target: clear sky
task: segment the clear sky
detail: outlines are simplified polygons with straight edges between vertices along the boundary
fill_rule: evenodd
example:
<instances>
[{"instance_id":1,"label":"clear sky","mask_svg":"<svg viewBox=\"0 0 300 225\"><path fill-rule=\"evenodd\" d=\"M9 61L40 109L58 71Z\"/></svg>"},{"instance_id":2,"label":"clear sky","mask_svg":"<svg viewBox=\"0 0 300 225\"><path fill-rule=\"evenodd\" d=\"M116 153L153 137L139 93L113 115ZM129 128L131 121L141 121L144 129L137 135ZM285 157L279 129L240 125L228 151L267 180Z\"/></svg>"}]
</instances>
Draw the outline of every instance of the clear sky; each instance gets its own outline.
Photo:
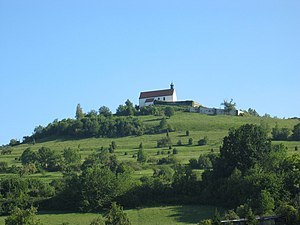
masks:
<instances>
[{"instance_id":1,"label":"clear sky","mask_svg":"<svg viewBox=\"0 0 300 225\"><path fill-rule=\"evenodd\" d=\"M12 137L22 140L22 136L31 135L37 125L46 125L55 119L74 118L76 106L79 102L85 112L106 105L113 111L128 98L137 105L140 91L166 89L173 80L179 100L192 99L206 106L219 108L222 101L233 98L239 109L255 108L261 115L265 113L280 117L300 117L300 0L205 0L103 0L0 0L0 144L7 144Z\"/></svg>"}]
</instances>

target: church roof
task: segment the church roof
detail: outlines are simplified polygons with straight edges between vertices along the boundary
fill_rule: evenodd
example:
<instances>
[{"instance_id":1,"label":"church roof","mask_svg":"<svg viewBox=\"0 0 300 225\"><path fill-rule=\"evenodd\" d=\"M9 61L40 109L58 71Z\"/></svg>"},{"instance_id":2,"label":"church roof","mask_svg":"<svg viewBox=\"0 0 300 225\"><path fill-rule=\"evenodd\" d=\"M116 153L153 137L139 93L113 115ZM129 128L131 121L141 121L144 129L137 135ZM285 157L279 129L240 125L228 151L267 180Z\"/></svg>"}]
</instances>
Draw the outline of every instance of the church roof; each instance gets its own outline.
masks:
<instances>
[{"instance_id":1,"label":"church roof","mask_svg":"<svg viewBox=\"0 0 300 225\"><path fill-rule=\"evenodd\" d=\"M151 91L145 92L141 92L140 95L139 99L148 98L158 97L163 96L172 96L174 93L174 89L168 89L164 90Z\"/></svg>"}]
</instances>

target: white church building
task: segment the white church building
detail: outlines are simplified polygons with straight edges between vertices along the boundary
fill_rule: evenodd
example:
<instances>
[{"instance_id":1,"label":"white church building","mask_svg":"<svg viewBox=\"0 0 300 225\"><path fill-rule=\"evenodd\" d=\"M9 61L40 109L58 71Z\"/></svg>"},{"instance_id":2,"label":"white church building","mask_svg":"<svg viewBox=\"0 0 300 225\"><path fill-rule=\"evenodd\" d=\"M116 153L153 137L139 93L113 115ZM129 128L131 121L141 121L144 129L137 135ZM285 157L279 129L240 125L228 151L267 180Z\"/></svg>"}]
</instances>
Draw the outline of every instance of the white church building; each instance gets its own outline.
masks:
<instances>
[{"instance_id":1,"label":"white church building","mask_svg":"<svg viewBox=\"0 0 300 225\"><path fill-rule=\"evenodd\" d=\"M139 102L139 107L142 107L152 105L154 104L154 101L161 101L172 102L176 102L177 100L176 92L174 88L174 84L172 82L169 89L160 90L143 92L140 93Z\"/></svg>"}]
</instances>

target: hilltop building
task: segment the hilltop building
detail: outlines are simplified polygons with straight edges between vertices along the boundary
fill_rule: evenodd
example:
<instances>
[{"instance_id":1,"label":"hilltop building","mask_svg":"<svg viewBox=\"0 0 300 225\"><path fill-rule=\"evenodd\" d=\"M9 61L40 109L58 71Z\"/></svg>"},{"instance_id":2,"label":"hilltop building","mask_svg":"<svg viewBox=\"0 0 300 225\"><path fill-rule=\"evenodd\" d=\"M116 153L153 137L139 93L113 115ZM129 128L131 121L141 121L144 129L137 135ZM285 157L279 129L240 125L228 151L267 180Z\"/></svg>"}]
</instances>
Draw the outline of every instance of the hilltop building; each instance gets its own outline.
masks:
<instances>
[{"instance_id":1,"label":"hilltop building","mask_svg":"<svg viewBox=\"0 0 300 225\"><path fill-rule=\"evenodd\" d=\"M154 104L154 101L172 102L176 102L177 100L176 92L174 88L174 84L172 82L169 89L160 90L143 92L140 93L139 102L139 107L142 107L152 105Z\"/></svg>"}]
</instances>

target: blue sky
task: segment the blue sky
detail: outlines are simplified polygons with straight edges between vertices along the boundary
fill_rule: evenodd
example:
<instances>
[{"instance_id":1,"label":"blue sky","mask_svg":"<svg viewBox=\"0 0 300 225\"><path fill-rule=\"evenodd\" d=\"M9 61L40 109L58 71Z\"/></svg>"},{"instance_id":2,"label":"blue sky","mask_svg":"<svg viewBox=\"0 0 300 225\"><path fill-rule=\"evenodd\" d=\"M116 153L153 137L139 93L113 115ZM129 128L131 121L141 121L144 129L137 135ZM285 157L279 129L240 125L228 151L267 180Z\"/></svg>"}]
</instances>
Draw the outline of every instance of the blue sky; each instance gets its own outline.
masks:
<instances>
[{"instance_id":1,"label":"blue sky","mask_svg":"<svg viewBox=\"0 0 300 225\"><path fill-rule=\"evenodd\" d=\"M31 135L36 125L46 125L55 119L74 118L76 106L79 102L86 112L104 105L115 111L117 107L128 99L137 104L140 91L166 89L173 80L179 100L192 99L208 107L219 107L223 100L233 98L239 109L255 108L261 115L265 113L280 117L300 117L300 12L300 0L294 0L223 1L177 0L144 0L81 1L71 0L0 0L0 102L1 106L0 127L0 144L7 144L13 137L21 140L24 135Z\"/></svg>"}]
</instances>

